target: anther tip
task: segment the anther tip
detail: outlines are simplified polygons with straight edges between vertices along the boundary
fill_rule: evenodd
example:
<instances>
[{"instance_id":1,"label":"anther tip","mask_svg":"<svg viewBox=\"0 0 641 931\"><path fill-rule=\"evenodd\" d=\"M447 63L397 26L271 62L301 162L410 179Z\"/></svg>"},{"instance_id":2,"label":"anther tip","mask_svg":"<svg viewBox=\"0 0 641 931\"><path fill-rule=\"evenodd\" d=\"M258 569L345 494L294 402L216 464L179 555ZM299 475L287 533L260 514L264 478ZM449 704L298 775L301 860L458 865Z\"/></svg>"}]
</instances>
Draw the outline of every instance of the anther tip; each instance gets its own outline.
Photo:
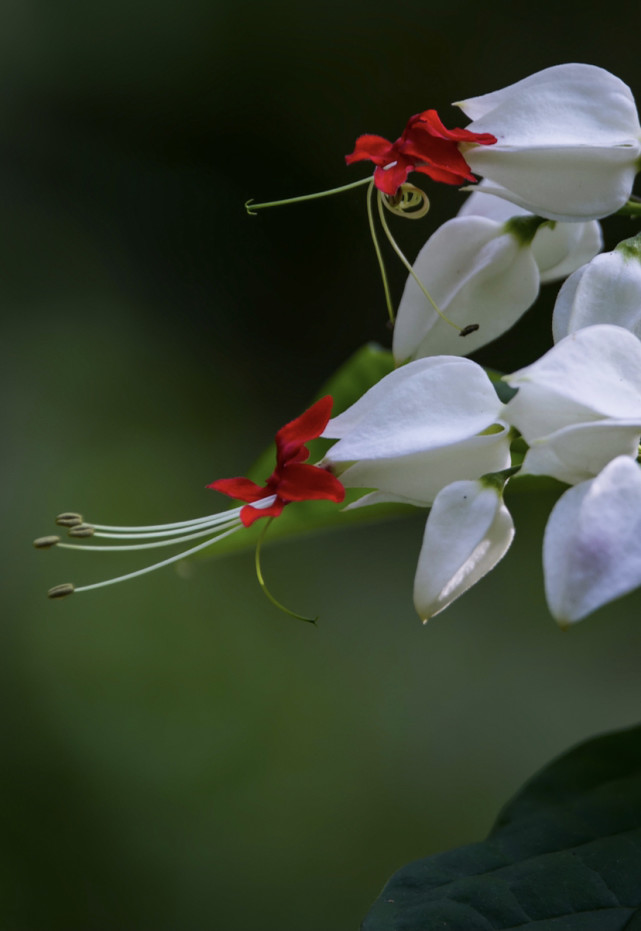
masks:
<instances>
[{"instance_id":1,"label":"anther tip","mask_svg":"<svg viewBox=\"0 0 641 931\"><path fill-rule=\"evenodd\" d=\"M255 198L250 198L250 199L246 201L244 205L246 210L247 214L251 216L255 216L256 214L255 209L254 211L250 205L254 203Z\"/></svg>"},{"instance_id":2,"label":"anther tip","mask_svg":"<svg viewBox=\"0 0 641 931\"><path fill-rule=\"evenodd\" d=\"M56 517L56 525L67 527L74 527L83 523L83 518L81 514L73 512L63 512Z\"/></svg>"},{"instance_id":3,"label":"anther tip","mask_svg":"<svg viewBox=\"0 0 641 931\"><path fill-rule=\"evenodd\" d=\"M53 599L60 598L73 594L75 589L73 583L63 583L49 589L47 594L49 598Z\"/></svg>"},{"instance_id":4,"label":"anther tip","mask_svg":"<svg viewBox=\"0 0 641 931\"><path fill-rule=\"evenodd\" d=\"M68 535L72 537L91 537L95 532L95 528L89 524L81 523L71 527L68 531Z\"/></svg>"},{"instance_id":5,"label":"anther tip","mask_svg":"<svg viewBox=\"0 0 641 931\"><path fill-rule=\"evenodd\" d=\"M469 324L461 329L458 335L461 337L465 337L481 329L479 324Z\"/></svg>"},{"instance_id":6,"label":"anther tip","mask_svg":"<svg viewBox=\"0 0 641 931\"><path fill-rule=\"evenodd\" d=\"M49 548L55 545L60 542L60 537L55 535L50 535L48 536L40 537L33 541L34 547L38 549L44 549Z\"/></svg>"}]
</instances>

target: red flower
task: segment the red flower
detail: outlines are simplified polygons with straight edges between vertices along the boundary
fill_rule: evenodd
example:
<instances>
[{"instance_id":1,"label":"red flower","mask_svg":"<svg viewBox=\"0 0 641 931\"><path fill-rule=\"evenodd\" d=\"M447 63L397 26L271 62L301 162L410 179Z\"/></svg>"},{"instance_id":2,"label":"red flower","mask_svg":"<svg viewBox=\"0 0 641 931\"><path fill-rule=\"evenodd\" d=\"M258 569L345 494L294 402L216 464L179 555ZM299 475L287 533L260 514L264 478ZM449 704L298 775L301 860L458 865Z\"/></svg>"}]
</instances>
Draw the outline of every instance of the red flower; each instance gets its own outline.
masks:
<instances>
[{"instance_id":1,"label":"red flower","mask_svg":"<svg viewBox=\"0 0 641 931\"><path fill-rule=\"evenodd\" d=\"M346 157L347 164L369 159L377 166L374 175L374 183L379 190L392 197L406 180L410 172L415 171L429 175L433 180L454 185L476 180L458 147L461 142L489 145L497 142L497 138L488 133L479 134L462 129L449 130L444 126L435 110L427 110L410 118L401 136L393 143L377 135L363 135L357 139L354 151Z\"/></svg>"},{"instance_id":2,"label":"red flower","mask_svg":"<svg viewBox=\"0 0 641 931\"><path fill-rule=\"evenodd\" d=\"M318 401L300 416L282 427L275 435L277 455L276 468L263 487L244 477L217 480L208 486L235 499L247 502L255 502L275 494L276 500L267 507L257 508L248 503L240 512L241 521L247 527L260 517L274 517L280 515L285 505L293 501L326 499L339 503L344 499L345 489L339 480L326 469L305 463L310 453L304 444L320 436L330 419L333 400L329 395Z\"/></svg>"}]
</instances>

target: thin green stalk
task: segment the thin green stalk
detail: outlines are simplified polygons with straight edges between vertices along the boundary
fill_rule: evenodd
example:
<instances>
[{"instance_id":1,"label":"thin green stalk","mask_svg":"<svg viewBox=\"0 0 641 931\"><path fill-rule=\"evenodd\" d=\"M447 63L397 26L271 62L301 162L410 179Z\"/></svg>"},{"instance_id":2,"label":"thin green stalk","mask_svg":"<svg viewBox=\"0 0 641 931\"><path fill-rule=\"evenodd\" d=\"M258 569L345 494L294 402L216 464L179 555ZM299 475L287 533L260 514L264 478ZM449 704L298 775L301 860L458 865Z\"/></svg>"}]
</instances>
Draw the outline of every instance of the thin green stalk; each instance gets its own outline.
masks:
<instances>
[{"instance_id":1,"label":"thin green stalk","mask_svg":"<svg viewBox=\"0 0 641 931\"><path fill-rule=\"evenodd\" d=\"M374 184L372 180L368 189L366 197L369 227L372 240L378 262L385 294L386 304L389 318L392 325L395 323L395 316L384 261L376 233L372 205L372 196L374 188Z\"/></svg>"},{"instance_id":2,"label":"thin green stalk","mask_svg":"<svg viewBox=\"0 0 641 931\"><path fill-rule=\"evenodd\" d=\"M277 600L271 593L267 587L262 572L260 558L261 547L267 531L273 519L269 518L262 530L258 539L255 552L255 569L258 581L264 594L272 603L277 608L286 614L296 619L316 625L317 619L304 616L296 613L286 607Z\"/></svg>"},{"instance_id":3,"label":"thin green stalk","mask_svg":"<svg viewBox=\"0 0 641 931\"><path fill-rule=\"evenodd\" d=\"M396 242L388 226L383 207L381 196L379 194L378 203L378 210L381 224L390 244L403 264L435 311L443 320L454 328L461 334L462 328L449 319L440 309L422 282L415 273L410 263Z\"/></svg>"},{"instance_id":4,"label":"thin green stalk","mask_svg":"<svg viewBox=\"0 0 641 931\"><path fill-rule=\"evenodd\" d=\"M367 177L343 186L321 192L289 198L272 202L267 202L258 204L254 204L252 198L245 203L245 207L249 215L255 215L255 211L260 209L302 202L321 198L346 191L351 190L369 183L371 179Z\"/></svg>"}]
</instances>

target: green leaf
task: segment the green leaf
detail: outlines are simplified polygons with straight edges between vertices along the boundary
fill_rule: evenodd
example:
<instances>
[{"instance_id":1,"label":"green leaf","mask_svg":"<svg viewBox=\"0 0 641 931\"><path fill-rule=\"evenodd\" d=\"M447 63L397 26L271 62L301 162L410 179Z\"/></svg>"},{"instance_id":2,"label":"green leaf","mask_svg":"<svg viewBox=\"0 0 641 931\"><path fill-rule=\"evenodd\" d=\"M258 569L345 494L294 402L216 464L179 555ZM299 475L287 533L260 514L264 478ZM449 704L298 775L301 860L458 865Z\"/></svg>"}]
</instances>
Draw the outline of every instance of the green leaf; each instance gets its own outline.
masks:
<instances>
[{"instance_id":1,"label":"green leaf","mask_svg":"<svg viewBox=\"0 0 641 931\"><path fill-rule=\"evenodd\" d=\"M344 506L362 496L362 490L347 492L345 505L338 506L330 501L314 501L298 502L285 508L282 514L270 527L266 542L270 544L277 540L331 529L376 522L417 512L412 506L396 504L383 504L345 511ZM314 400L329 394L334 398L334 416L346 409L395 367L392 352L370 342L357 350L322 387ZM262 528L262 522L258 521L251 527L240 531L203 550L198 556L208 558L221 556L255 547ZM248 472L247 476L262 485L273 471L275 460L275 446L273 442L261 455ZM311 463L320 460L333 441L319 439L308 444ZM301 412L293 412L293 417Z\"/></svg>"},{"instance_id":2,"label":"green leaf","mask_svg":"<svg viewBox=\"0 0 641 931\"><path fill-rule=\"evenodd\" d=\"M345 410L363 395L366 391L394 369L392 352L372 343L367 343L354 353L323 386L310 403L330 394L334 399L333 417ZM275 445L273 442L261 455L246 475L261 485L272 472L275 464ZM307 444L310 451L310 462L319 461L331 444L331 440L317 440ZM292 418L296 416L299 412L293 412Z\"/></svg>"},{"instance_id":3,"label":"green leaf","mask_svg":"<svg viewBox=\"0 0 641 931\"><path fill-rule=\"evenodd\" d=\"M538 773L504 809L486 841L410 863L391 878L362 925L362 931L514 931L630 931L641 927L641 726L588 741L569 752Z\"/></svg>"}]
</instances>

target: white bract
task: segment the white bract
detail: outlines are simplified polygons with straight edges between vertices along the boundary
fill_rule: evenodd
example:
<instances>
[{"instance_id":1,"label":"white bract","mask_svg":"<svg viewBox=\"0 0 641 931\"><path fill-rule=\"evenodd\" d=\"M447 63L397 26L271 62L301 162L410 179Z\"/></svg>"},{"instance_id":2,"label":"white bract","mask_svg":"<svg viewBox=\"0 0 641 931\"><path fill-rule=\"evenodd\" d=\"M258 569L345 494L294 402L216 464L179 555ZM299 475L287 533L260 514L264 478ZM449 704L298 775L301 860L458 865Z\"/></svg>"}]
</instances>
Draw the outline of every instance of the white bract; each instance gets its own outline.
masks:
<instances>
[{"instance_id":1,"label":"white bract","mask_svg":"<svg viewBox=\"0 0 641 931\"><path fill-rule=\"evenodd\" d=\"M614 251L598 256L570 276L561 288L555 305L553 317L553 335L556 342L578 329L602 323L611 323L629 330L641 339L641 236L620 243Z\"/></svg>"},{"instance_id":2,"label":"white bract","mask_svg":"<svg viewBox=\"0 0 641 931\"><path fill-rule=\"evenodd\" d=\"M479 327L477 331L461 338L458 330L439 315L430 304L412 276L408 277L398 310L393 339L394 358L399 362L438 354L464 355L493 340L511 327L536 299L539 289L539 272L531 247L513 232L505 232L503 223L480 216L465 216L447 221L431 236L419 253L413 267L415 274L426 287L439 308L450 321L462 328L473 324Z\"/></svg>"},{"instance_id":3,"label":"white bract","mask_svg":"<svg viewBox=\"0 0 641 931\"><path fill-rule=\"evenodd\" d=\"M563 625L576 622L603 605L641 586L641 471L636 463L626 457L619 457L610 462L597 477L577 485L565 492L553 509L545 533L543 554L546 594L551 613Z\"/></svg>"},{"instance_id":4,"label":"white bract","mask_svg":"<svg viewBox=\"0 0 641 931\"><path fill-rule=\"evenodd\" d=\"M466 128L474 132L490 132L498 139L492 146L461 145L466 160L474 172L486 178L486 190L548 219L573 221L607 216L621 207L629 198L640 165L641 147L641 128L633 96L628 86L609 72L591 65L572 63L547 68L496 92L456 103L472 121Z\"/></svg>"},{"instance_id":5,"label":"white bract","mask_svg":"<svg viewBox=\"0 0 641 931\"><path fill-rule=\"evenodd\" d=\"M322 464L331 467L345 486L375 490L359 499L352 507L387 501L398 501L428 507L443 487L458 479L472 479L510 466L509 431L502 419L504 407L482 367L466 359L444 356L418 360L394 371L371 388L350 408L330 421L323 436L339 440L328 452Z\"/></svg>"},{"instance_id":6,"label":"white bract","mask_svg":"<svg viewBox=\"0 0 641 931\"><path fill-rule=\"evenodd\" d=\"M533 255L538 267L541 283L553 282L564 278L592 259L602 249L603 241L600 223L596 220L570 223L549 221L538 228L530 245ZM482 216L504 224L512 218L534 216L530 212L502 198L486 193L486 182L481 182L459 210L458 216Z\"/></svg>"},{"instance_id":7,"label":"white bract","mask_svg":"<svg viewBox=\"0 0 641 931\"><path fill-rule=\"evenodd\" d=\"M488 573L505 554L514 536L514 526L511 516L503 503L501 491L495 484L479 480L453 482L440 491L436 497L427 521L414 584L414 603L419 616L425 621L440 612Z\"/></svg>"},{"instance_id":8,"label":"white bract","mask_svg":"<svg viewBox=\"0 0 641 931\"><path fill-rule=\"evenodd\" d=\"M561 341L535 363L504 379L519 391L505 408L503 417L521 432L529 446L522 467L524 473L552 476L569 484L576 484L597 475L610 460L622 454L636 459L641 433L641 342L626 329L610 325L600 325L578 330Z\"/></svg>"}]
</instances>

